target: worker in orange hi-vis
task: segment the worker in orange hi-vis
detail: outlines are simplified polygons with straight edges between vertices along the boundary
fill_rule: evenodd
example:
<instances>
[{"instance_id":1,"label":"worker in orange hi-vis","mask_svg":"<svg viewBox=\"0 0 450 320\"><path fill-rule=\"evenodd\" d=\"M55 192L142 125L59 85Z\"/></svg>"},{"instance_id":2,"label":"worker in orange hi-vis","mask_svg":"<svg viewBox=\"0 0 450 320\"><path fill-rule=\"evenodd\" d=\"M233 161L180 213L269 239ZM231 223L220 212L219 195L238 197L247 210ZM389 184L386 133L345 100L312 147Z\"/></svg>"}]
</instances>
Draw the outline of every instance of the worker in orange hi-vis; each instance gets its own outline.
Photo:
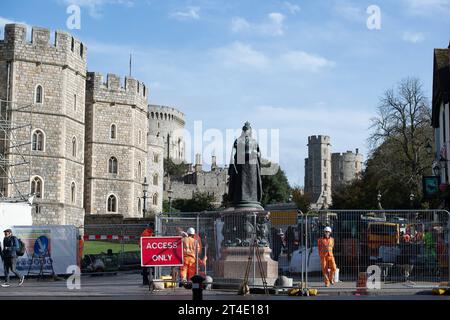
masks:
<instances>
[{"instance_id":1,"label":"worker in orange hi-vis","mask_svg":"<svg viewBox=\"0 0 450 320\"><path fill-rule=\"evenodd\" d=\"M83 239L81 235L79 235L78 238L78 248L77 263L80 268L81 268L81 262L83 257L84 243Z\"/></svg>"},{"instance_id":2,"label":"worker in orange hi-vis","mask_svg":"<svg viewBox=\"0 0 450 320\"><path fill-rule=\"evenodd\" d=\"M336 270L336 265L333 253L334 244L334 240L331 236L331 232L332 232L331 228L327 226L324 230L324 236L318 239L318 249L320 257L322 271L324 279L325 284L327 287L331 284L334 285L334 277Z\"/></svg>"},{"instance_id":3,"label":"worker in orange hi-vis","mask_svg":"<svg viewBox=\"0 0 450 320\"><path fill-rule=\"evenodd\" d=\"M188 237L185 237L182 239L183 243L183 265L180 270L181 281L184 283L191 279L196 273L196 262L199 255L201 251L201 248L199 242L196 238L195 229L191 227L187 230Z\"/></svg>"},{"instance_id":4,"label":"worker in orange hi-vis","mask_svg":"<svg viewBox=\"0 0 450 320\"><path fill-rule=\"evenodd\" d=\"M149 279L150 271L148 267L142 267L142 272L143 280L142 285L145 286L150 284ZM141 234L141 237L149 237L153 236L153 229L148 225L143 231ZM139 248L141 245L141 241L139 241Z\"/></svg>"}]
</instances>

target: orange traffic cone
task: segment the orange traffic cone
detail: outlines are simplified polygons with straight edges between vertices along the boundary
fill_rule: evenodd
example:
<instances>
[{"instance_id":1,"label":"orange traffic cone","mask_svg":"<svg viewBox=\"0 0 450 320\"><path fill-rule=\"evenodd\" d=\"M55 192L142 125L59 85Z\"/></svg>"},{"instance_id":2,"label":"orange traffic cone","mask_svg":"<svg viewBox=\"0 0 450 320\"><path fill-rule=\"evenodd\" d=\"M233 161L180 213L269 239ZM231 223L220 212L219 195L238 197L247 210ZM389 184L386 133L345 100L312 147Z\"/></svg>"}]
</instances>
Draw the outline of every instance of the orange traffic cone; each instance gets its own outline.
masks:
<instances>
[{"instance_id":1,"label":"orange traffic cone","mask_svg":"<svg viewBox=\"0 0 450 320\"><path fill-rule=\"evenodd\" d=\"M357 284L356 288L355 295L367 295L368 291L367 290L367 273L365 272L359 272L358 277Z\"/></svg>"}]
</instances>

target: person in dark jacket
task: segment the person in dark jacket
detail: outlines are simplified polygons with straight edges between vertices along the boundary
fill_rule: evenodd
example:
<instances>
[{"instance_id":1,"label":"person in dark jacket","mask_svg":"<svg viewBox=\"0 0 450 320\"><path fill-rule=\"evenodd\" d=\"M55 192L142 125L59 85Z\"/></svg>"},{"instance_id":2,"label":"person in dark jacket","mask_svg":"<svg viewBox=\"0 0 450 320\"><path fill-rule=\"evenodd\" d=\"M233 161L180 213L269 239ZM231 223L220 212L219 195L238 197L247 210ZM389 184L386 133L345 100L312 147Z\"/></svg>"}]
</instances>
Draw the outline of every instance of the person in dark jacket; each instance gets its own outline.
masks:
<instances>
[{"instance_id":1,"label":"person in dark jacket","mask_svg":"<svg viewBox=\"0 0 450 320\"><path fill-rule=\"evenodd\" d=\"M2 284L2 287L10 287L9 280L9 275L10 271L18 277L19 281L19 285L22 285L24 281L24 276L20 275L16 270L17 254L17 250L19 250L19 242L17 238L12 235L11 229L5 229L4 232L3 246L2 255L4 266L5 283Z\"/></svg>"}]
</instances>

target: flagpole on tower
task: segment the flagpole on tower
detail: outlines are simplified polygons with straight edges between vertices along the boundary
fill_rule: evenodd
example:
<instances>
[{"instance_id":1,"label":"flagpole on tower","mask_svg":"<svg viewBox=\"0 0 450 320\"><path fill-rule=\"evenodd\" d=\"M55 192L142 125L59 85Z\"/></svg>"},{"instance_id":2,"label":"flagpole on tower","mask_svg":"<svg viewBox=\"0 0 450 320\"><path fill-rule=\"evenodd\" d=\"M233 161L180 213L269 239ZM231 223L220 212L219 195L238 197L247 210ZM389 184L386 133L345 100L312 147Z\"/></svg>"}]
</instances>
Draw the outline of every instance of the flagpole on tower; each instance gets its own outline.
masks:
<instances>
[{"instance_id":1,"label":"flagpole on tower","mask_svg":"<svg viewBox=\"0 0 450 320\"><path fill-rule=\"evenodd\" d=\"M131 79L131 75L132 61L132 53L130 53L129 64L129 76Z\"/></svg>"}]
</instances>

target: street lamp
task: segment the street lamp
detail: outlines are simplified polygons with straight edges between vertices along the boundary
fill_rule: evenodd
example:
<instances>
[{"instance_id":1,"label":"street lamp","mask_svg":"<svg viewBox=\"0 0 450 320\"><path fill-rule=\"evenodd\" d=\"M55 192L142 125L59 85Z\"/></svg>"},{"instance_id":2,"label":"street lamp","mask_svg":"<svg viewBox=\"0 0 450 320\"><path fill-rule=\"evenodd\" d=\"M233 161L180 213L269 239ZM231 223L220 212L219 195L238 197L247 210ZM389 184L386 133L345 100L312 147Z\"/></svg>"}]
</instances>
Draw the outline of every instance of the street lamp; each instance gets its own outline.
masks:
<instances>
[{"instance_id":1,"label":"street lamp","mask_svg":"<svg viewBox=\"0 0 450 320\"><path fill-rule=\"evenodd\" d=\"M409 196L411 210L413 208L414 198L415 200L415 195L411 192Z\"/></svg>"},{"instance_id":2,"label":"street lamp","mask_svg":"<svg viewBox=\"0 0 450 320\"><path fill-rule=\"evenodd\" d=\"M172 200L173 190L170 188L171 189L167 190L167 193L169 201L169 211L168 213L170 214L172 210Z\"/></svg>"},{"instance_id":3,"label":"street lamp","mask_svg":"<svg viewBox=\"0 0 450 320\"><path fill-rule=\"evenodd\" d=\"M377 196L378 207L381 211L382 209L381 202L382 196L379 190Z\"/></svg>"},{"instance_id":4,"label":"street lamp","mask_svg":"<svg viewBox=\"0 0 450 320\"><path fill-rule=\"evenodd\" d=\"M142 196L143 202L143 217L145 218L147 214L147 208L148 190L148 185L146 177L144 177L144 182L142 183L143 191L143 198Z\"/></svg>"},{"instance_id":5,"label":"street lamp","mask_svg":"<svg viewBox=\"0 0 450 320\"><path fill-rule=\"evenodd\" d=\"M433 150L432 144L431 146L429 139L427 142L427 146L426 144L425 148L428 155L432 155L431 154Z\"/></svg>"}]
</instances>

